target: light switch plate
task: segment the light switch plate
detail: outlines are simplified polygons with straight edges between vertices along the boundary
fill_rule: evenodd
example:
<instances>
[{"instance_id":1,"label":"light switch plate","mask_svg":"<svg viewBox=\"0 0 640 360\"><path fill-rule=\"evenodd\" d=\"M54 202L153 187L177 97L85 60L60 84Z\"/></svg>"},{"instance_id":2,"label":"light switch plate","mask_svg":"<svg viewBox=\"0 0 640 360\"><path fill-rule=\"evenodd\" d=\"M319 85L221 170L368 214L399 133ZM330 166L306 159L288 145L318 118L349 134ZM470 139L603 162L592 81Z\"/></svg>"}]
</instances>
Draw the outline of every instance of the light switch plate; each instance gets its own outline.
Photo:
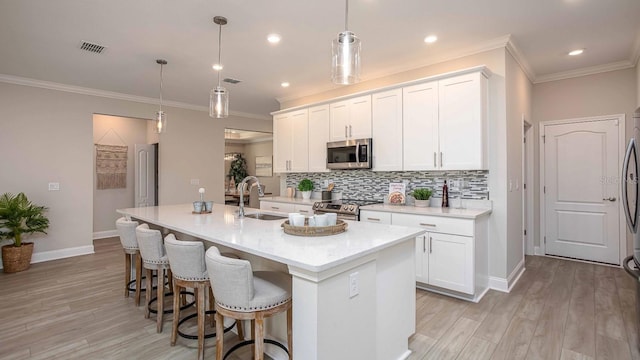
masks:
<instances>
[{"instance_id":1,"label":"light switch plate","mask_svg":"<svg viewBox=\"0 0 640 360\"><path fill-rule=\"evenodd\" d=\"M60 189L60 184L57 182L52 182L48 183L48 190L51 191L59 191Z\"/></svg>"},{"instance_id":2,"label":"light switch plate","mask_svg":"<svg viewBox=\"0 0 640 360\"><path fill-rule=\"evenodd\" d=\"M349 275L349 297L352 298L358 295L359 293L358 272L355 272Z\"/></svg>"},{"instance_id":3,"label":"light switch plate","mask_svg":"<svg viewBox=\"0 0 640 360\"><path fill-rule=\"evenodd\" d=\"M199 179L191 179L190 182L191 185L199 185Z\"/></svg>"}]
</instances>

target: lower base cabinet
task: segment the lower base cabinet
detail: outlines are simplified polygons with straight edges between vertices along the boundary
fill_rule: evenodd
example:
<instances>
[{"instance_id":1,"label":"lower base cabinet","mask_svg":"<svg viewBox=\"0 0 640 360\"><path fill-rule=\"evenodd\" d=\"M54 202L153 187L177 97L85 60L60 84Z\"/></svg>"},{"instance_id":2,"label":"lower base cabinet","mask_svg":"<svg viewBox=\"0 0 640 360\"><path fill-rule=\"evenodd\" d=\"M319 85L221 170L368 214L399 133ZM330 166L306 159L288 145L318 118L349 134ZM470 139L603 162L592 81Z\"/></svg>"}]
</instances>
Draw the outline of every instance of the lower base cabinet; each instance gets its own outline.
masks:
<instances>
[{"instance_id":1,"label":"lower base cabinet","mask_svg":"<svg viewBox=\"0 0 640 360\"><path fill-rule=\"evenodd\" d=\"M432 285L452 290L469 294L473 294L475 285L474 276L474 249L473 238L464 236L436 233L429 233L428 274L428 283Z\"/></svg>"}]
</instances>

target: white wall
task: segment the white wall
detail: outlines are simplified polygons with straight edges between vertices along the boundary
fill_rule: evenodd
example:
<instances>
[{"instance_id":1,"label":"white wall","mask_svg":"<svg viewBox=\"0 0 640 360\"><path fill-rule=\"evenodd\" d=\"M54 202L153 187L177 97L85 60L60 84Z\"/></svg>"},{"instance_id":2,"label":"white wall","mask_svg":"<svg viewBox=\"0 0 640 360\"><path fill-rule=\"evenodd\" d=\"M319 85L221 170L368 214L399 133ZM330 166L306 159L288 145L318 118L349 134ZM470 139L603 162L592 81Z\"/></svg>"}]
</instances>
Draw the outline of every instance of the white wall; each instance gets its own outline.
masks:
<instances>
[{"instance_id":1,"label":"white wall","mask_svg":"<svg viewBox=\"0 0 640 360\"><path fill-rule=\"evenodd\" d=\"M38 253L74 248L92 247L93 218L93 114L102 114L140 118L152 118L157 109L155 105L5 83L0 83L0 152L3 162L3 169L0 173L0 192L24 192L36 203L48 206L51 225L47 235L35 237L35 258ZM272 128L270 121L243 118L231 116L226 119L211 119L205 111L166 107L169 120L168 133L160 135L159 194L160 205L190 202L198 197L197 186L190 185L190 178L200 178L200 185L209 189L215 202L224 202L224 127L271 132ZM47 191L47 182L60 182L60 191Z\"/></svg>"},{"instance_id":2,"label":"white wall","mask_svg":"<svg viewBox=\"0 0 640 360\"><path fill-rule=\"evenodd\" d=\"M531 118L532 94L532 84L515 59L507 51L506 58L506 101L507 123L507 210L507 265L506 272L509 276L517 267L523 259L523 186L524 180L522 175L523 165L522 157L523 133L523 127L522 118L524 117L529 123L533 122ZM529 235L534 237L535 229L530 229ZM529 189L535 188L534 184L529 184Z\"/></svg>"},{"instance_id":3,"label":"white wall","mask_svg":"<svg viewBox=\"0 0 640 360\"><path fill-rule=\"evenodd\" d=\"M93 115L93 143L105 145L128 145L127 170L127 182L125 188L115 189L107 189L97 190L96 185L95 158L95 149L92 157L93 161L93 232L109 231L114 229L115 220L119 217L115 209L134 207L134 187L135 169L134 148L135 144L147 144L147 124L153 122L148 120L102 115Z\"/></svg>"},{"instance_id":4,"label":"white wall","mask_svg":"<svg viewBox=\"0 0 640 360\"><path fill-rule=\"evenodd\" d=\"M622 70L614 71L568 79L534 84L533 89L533 119L536 124L547 121L595 116L626 113L626 127L627 139L632 131L631 115L636 107L637 91L636 69L630 68ZM539 153L540 149L539 134L539 127L535 126L536 138L534 153L534 176L539 185L540 177L540 164ZM534 205L536 229L540 227L540 213L539 188L536 193ZM539 235L535 240L535 245L540 246Z\"/></svg>"},{"instance_id":5,"label":"white wall","mask_svg":"<svg viewBox=\"0 0 640 360\"><path fill-rule=\"evenodd\" d=\"M273 141L265 141L261 142L256 142L245 144L245 154L247 162L248 173L251 175L255 175L256 165L256 157L259 156L273 157ZM274 173L272 177L259 177L260 184L265 185L265 191L272 194L274 196L280 196L280 177Z\"/></svg>"}]
</instances>

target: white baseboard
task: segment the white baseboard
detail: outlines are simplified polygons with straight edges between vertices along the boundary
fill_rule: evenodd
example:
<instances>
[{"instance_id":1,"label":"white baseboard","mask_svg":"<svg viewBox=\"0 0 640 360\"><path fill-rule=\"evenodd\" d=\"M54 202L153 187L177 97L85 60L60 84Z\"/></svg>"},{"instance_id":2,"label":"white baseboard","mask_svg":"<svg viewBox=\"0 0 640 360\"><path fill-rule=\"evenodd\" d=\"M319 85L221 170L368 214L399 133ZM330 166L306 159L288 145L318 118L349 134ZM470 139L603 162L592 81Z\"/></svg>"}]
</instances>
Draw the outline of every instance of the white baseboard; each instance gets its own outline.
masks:
<instances>
[{"instance_id":1,"label":"white baseboard","mask_svg":"<svg viewBox=\"0 0 640 360\"><path fill-rule=\"evenodd\" d=\"M535 246L534 249L534 254L540 256L546 255L542 252L542 251L540 246Z\"/></svg>"},{"instance_id":2,"label":"white baseboard","mask_svg":"<svg viewBox=\"0 0 640 360\"><path fill-rule=\"evenodd\" d=\"M77 256L90 254L94 254L94 246L92 245L85 246L69 248L33 253L31 263L37 263L54 260ZM4 268L3 267L1 259L0 260L0 269Z\"/></svg>"},{"instance_id":3,"label":"white baseboard","mask_svg":"<svg viewBox=\"0 0 640 360\"><path fill-rule=\"evenodd\" d=\"M118 236L117 230L107 230L109 231L104 231L94 232L93 235L93 240L107 238Z\"/></svg>"},{"instance_id":4,"label":"white baseboard","mask_svg":"<svg viewBox=\"0 0 640 360\"><path fill-rule=\"evenodd\" d=\"M512 272L506 279L497 277L489 276L489 287L494 290L508 293L521 277L525 270L524 263L524 258L521 261Z\"/></svg>"}]
</instances>

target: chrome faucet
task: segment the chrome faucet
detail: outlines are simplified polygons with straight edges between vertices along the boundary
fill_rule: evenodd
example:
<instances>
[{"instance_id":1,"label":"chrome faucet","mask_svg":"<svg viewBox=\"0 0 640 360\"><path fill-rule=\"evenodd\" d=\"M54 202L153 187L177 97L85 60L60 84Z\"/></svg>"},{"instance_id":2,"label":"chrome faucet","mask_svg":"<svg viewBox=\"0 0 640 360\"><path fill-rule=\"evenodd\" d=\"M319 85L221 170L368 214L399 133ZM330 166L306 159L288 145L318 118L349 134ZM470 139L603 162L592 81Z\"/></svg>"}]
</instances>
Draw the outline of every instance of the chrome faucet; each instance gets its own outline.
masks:
<instances>
[{"instance_id":1,"label":"chrome faucet","mask_svg":"<svg viewBox=\"0 0 640 360\"><path fill-rule=\"evenodd\" d=\"M257 177L253 176L249 176L245 177L240 183L237 188L239 190L240 194L239 204L238 217L243 219L244 215L244 190L245 184L248 184L250 180L255 180L256 184L257 187L258 185L258 192L259 196L264 196L264 192Z\"/></svg>"}]
</instances>

